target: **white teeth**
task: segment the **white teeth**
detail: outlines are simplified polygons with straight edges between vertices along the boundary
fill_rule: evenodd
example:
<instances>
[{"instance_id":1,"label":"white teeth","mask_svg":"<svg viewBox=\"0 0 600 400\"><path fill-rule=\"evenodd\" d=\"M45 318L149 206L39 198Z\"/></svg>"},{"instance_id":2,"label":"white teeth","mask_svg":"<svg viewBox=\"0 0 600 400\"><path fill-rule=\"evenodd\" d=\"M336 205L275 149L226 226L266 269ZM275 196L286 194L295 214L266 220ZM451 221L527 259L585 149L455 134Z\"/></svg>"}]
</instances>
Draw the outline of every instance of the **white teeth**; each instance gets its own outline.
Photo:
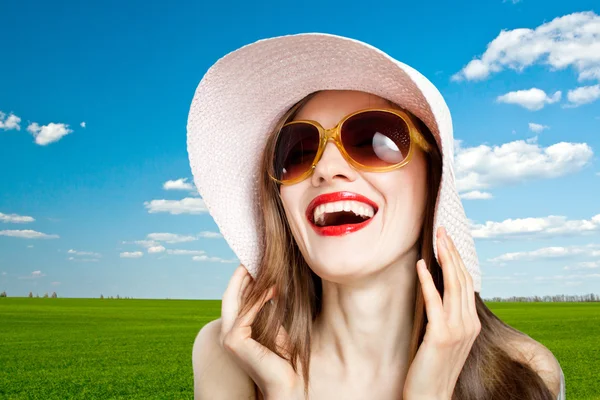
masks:
<instances>
[{"instance_id":1,"label":"white teeth","mask_svg":"<svg viewBox=\"0 0 600 400\"><path fill-rule=\"evenodd\" d=\"M325 216L328 213L344 211L351 211L358 215L364 216L370 219L374 214L374 208L367 204L356 201L340 201L336 202L332 202L320 205L314 209L314 218L315 224L320 225L324 222Z\"/></svg>"}]
</instances>

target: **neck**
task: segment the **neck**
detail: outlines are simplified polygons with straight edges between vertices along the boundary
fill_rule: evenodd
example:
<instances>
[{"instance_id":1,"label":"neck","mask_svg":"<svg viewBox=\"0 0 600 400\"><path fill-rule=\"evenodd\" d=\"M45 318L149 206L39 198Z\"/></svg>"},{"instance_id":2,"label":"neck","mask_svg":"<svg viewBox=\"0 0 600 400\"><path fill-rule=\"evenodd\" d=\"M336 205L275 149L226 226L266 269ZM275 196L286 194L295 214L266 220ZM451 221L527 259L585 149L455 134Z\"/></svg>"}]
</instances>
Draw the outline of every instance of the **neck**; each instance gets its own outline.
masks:
<instances>
[{"instance_id":1,"label":"neck","mask_svg":"<svg viewBox=\"0 0 600 400\"><path fill-rule=\"evenodd\" d=\"M323 280L322 311L313 324L312 345L314 354L327 359L327 364L337 369L341 377L351 379L358 376L362 380L382 375L388 375L394 370L396 374L403 370L404 375L408 368L409 347L413 325L416 282L418 278L416 272L417 250L406 254L399 260L376 273L351 284L340 284Z\"/></svg>"}]
</instances>

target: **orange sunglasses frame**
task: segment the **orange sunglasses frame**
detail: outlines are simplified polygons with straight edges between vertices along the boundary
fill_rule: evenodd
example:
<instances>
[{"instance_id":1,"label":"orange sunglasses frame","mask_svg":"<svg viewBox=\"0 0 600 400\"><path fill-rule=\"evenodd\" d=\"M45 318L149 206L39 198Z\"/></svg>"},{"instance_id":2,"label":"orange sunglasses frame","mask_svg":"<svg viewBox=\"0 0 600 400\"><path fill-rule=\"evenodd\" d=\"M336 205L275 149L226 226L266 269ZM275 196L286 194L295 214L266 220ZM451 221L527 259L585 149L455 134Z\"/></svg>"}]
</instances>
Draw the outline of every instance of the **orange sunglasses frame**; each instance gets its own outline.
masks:
<instances>
[{"instance_id":1,"label":"orange sunglasses frame","mask_svg":"<svg viewBox=\"0 0 600 400\"><path fill-rule=\"evenodd\" d=\"M283 185L291 185L302 181L311 176L325 149L327 143L332 140L344 158L350 165L356 169L368 172L388 172L402 167L409 163L413 155L413 144L417 144L422 149L426 152L430 151L431 145L424 139L422 135L416 127L410 115L403 111L389 108L365 108L349 114L342 118L333 128L327 129L323 128L317 121L311 120L300 120L288 122L282 126L282 129L288 126L301 123L307 123L316 127L318 130L320 138L319 147L310 168L297 178L288 180L278 180L270 170L269 177L276 182ZM341 132L345 121L356 115L371 111L375 111L391 113L401 118L407 125L409 130L410 142L408 154L402 162L392 165L384 167L372 167L366 166L354 160L345 150L341 140ZM277 134L281 134L281 129ZM278 137L275 139L277 143Z\"/></svg>"}]
</instances>

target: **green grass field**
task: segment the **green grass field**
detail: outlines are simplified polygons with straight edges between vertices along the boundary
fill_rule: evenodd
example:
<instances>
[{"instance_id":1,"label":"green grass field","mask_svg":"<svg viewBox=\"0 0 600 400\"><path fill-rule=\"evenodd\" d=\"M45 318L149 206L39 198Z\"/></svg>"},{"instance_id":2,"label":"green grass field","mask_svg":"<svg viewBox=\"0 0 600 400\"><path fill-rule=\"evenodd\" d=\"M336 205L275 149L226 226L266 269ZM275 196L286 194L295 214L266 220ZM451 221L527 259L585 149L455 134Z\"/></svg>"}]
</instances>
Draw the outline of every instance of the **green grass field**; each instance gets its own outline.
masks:
<instances>
[{"instance_id":1,"label":"green grass field","mask_svg":"<svg viewBox=\"0 0 600 400\"><path fill-rule=\"evenodd\" d=\"M82 299L0 298L0 399L105 399L114 398L161 399L193 398L193 376L191 362L191 350L194 339L201 326L220 316L220 301ZM600 331L600 303L488 303L489 307L503 320L547 346L560 362L566 377L568 399L600 399Z\"/></svg>"}]
</instances>

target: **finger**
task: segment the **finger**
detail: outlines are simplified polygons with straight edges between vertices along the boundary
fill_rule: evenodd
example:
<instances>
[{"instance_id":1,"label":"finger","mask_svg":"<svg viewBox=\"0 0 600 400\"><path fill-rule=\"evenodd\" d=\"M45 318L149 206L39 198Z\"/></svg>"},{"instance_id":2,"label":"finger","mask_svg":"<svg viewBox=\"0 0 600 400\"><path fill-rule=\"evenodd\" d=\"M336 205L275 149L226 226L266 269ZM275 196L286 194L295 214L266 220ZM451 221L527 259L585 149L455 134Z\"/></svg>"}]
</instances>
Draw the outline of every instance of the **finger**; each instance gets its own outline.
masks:
<instances>
[{"instance_id":1,"label":"finger","mask_svg":"<svg viewBox=\"0 0 600 400\"><path fill-rule=\"evenodd\" d=\"M462 326L467 329L468 333L472 333L478 331L476 328L480 323L475 304L475 294L474 294L472 278L469 272L468 272L460 254L453 241L449 237L450 250L457 266L458 266L457 271L461 282L462 304L461 308L462 312Z\"/></svg>"},{"instance_id":2,"label":"finger","mask_svg":"<svg viewBox=\"0 0 600 400\"><path fill-rule=\"evenodd\" d=\"M240 303L238 301L238 297L243 280L248 273L244 266L240 265L234 272L222 297L221 317L222 321L222 333L225 333L231 330L239 312Z\"/></svg>"},{"instance_id":3,"label":"finger","mask_svg":"<svg viewBox=\"0 0 600 400\"><path fill-rule=\"evenodd\" d=\"M444 293L443 300L444 308L452 319L456 317L461 318L460 303L461 303L460 284L452 256L446 243L444 232L446 231L442 227L437 231L438 237L438 252L443 275L444 289Z\"/></svg>"},{"instance_id":4,"label":"finger","mask_svg":"<svg viewBox=\"0 0 600 400\"><path fill-rule=\"evenodd\" d=\"M473 280L470 272L466 269L465 265L461 258L461 266L465 275L466 286L467 308L468 314L471 318L475 319L479 318L477 313L475 295Z\"/></svg>"},{"instance_id":5,"label":"finger","mask_svg":"<svg viewBox=\"0 0 600 400\"><path fill-rule=\"evenodd\" d=\"M449 251L453 260L453 264L458 280L460 284L460 302L461 318L468 318L469 314L468 303L468 295L467 291L466 280L464 264L460 255L452 239L446 231L444 231L445 235L446 243L449 249Z\"/></svg>"},{"instance_id":6,"label":"finger","mask_svg":"<svg viewBox=\"0 0 600 400\"><path fill-rule=\"evenodd\" d=\"M255 319L257 314L262 308L266 302L273 298L275 292L274 287L269 288L255 304L244 314L238 317L238 319L235 324L240 327L247 327L251 326Z\"/></svg>"},{"instance_id":7,"label":"finger","mask_svg":"<svg viewBox=\"0 0 600 400\"><path fill-rule=\"evenodd\" d=\"M458 260L459 269L462 273L464 280L461 282L465 285L463 291L464 297L463 310L467 311L468 315L473 317L477 317L475 302L475 298L473 281L472 277L470 273L467 269L464 262L453 241L452 242L452 248Z\"/></svg>"},{"instance_id":8,"label":"finger","mask_svg":"<svg viewBox=\"0 0 600 400\"><path fill-rule=\"evenodd\" d=\"M241 362L242 367L259 387L263 390L269 387L277 387L282 381L286 381L291 374L296 375L291 368L287 360L283 359L254 339L249 338L245 341L243 346L236 346L233 351L235 355ZM302 371L301 363L298 364L299 371Z\"/></svg>"},{"instance_id":9,"label":"finger","mask_svg":"<svg viewBox=\"0 0 600 400\"><path fill-rule=\"evenodd\" d=\"M249 273L244 279L239 292L240 298L240 308L244 298L251 292L254 286L255 282L251 275Z\"/></svg>"},{"instance_id":10,"label":"finger","mask_svg":"<svg viewBox=\"0 0 600 400\"><path fill-rule=\"evenodd\" d=\"M433 279L424 261L422 259L417 262L417 271L423 294L427 316L429 321L441 321L443 318L444 309L440 295L433 281Z\"/></svg>"},{"instance_id":11,"label":"finger","mask_svg":"<svg viewBox=\"0 0 600 400\"><path fill-rule=\"evenodd\" d=\"M475 296L474 287L470 273L469 274L467 270L467 282L468 312L472 319L472 320L479 321L479 317L477 313L476 303Z\"/></svg>"},{"instance_id":12,"label":"finger","mask_svg":"<svg viewBox=\"0 0 600 400\"><path fill-rule=\"evenodd\" d=\"M248 290L249 285L252 283L252 277L248 273L243 279L238 292L238 307L241 307L244 297L246 294Z\"/></svg>"}]
</instances>

